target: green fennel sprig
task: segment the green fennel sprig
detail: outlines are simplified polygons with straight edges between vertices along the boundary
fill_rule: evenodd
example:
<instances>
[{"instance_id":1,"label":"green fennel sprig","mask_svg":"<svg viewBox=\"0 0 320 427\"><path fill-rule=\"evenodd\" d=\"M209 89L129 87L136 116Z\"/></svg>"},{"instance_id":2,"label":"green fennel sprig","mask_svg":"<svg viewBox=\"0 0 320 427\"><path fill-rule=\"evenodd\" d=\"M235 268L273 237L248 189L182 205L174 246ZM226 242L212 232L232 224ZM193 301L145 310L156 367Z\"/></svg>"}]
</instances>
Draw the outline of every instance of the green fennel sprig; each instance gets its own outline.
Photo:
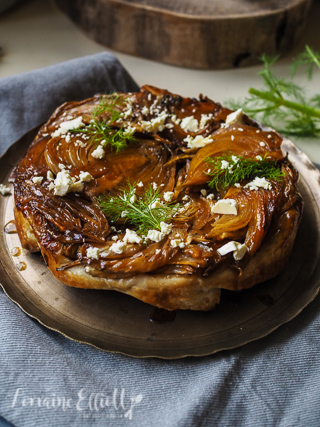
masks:
<instances>
[{"instance_id":1,"label":"green fennel sprig","mask_svg":"<svg viewBox=\"0 0 320 427\"><path fill-rule=\"evenodd\" d=\"M209 171L207 173L210 178L208 184L210 188L214 188L218 190L233 186L238 183L240 183L245 180L250 180L256 177L262 178L263 177L269 180L273 180L278 181L285 175L276 161L266 160L267 154L263 157L253 158L248 158L240 156L237 156L231 153L227 153L226 155L212 158L213 157L208 157L205 159L210 167Z\"/></svg>"},{"instance_id":2,"label":"green fennel sprig","mask_svg":"<svg viewBox=\"0 0 320 427\"><path fill-rule=\"evenodd\" d=\"M123 114L119 109L123 104L124 101L117 95L112 94L108 97L100 97L98 106L93 110L92 119L87 126L78 129L74 129L71 131L78 133L82 133L90 137L90 141L95 143L98 145L102 143L108 145L117 152L121 151L127 147L129 143L136 141L134 137L134 128L129 128L125 129L122 124L119 129L114 128L112 124L121 120ZM108 119L99 117L104 113L108 113Z\"/></svg>"},{"instance_id":3,"label":"green fennel sprig","mask_svg":"<svg viewBox=\"0 0 320 427\"><path fill-rule=\"evenodd\" d=\"M116 196L105 195L100 197L98 202L102 210L112 224L116 224L120 219L126 223L130 223L140 234L147 234L148 230L154 229L161 231L161 222L170 222L180 205L177 203L165 202L161 202L161 195L159 189L155 189L150 185L142 195L136 195L136 186L127 182L127 187L122 189L120 193Z\"/></svg>"},{"instance_id":4,"label":"green fennel sprig","mask_svg":"<svg viewBox=\"0 0 320 427\"><path fill-rule=\"evenodd\" d=\"M272 72L272 67L278 59L278 57L273 58L266 55L261 57L264 67L259 73L263 80L265 87L261 90L253 88L248 89L250 96L245 98L244 102L229 101L229 106L235 110L241 106L248 115L256 118L263 123L276 129L280 132L288 135L307 136L319 136L320 132L320 93L308 99L303 87L299 85L292 80L297 69L302 66L306 66L306 72L310 79L315 68L320 70L320 55L312 50L308 45L305 52L296 58L293 62L292 66L291 79L279 78Z\"/></svg>"}]
</instances>

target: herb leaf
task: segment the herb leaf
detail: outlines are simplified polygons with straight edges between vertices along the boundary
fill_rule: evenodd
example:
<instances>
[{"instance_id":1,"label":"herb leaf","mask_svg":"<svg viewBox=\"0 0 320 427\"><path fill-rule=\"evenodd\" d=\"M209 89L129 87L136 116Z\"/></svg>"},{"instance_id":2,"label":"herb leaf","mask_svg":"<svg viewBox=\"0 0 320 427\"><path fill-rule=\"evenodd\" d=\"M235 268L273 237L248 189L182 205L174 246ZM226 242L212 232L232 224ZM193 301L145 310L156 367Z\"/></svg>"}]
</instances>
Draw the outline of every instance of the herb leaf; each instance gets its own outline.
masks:
<instances>
[{"instance_id":1,"label":"herb leaf","mask_svg":"<svg viewBox=\"0 0 320 427\"><path fill-rule=\"evenodd\" d=\"M249 96L242 102L229 101L229 106L234 109L245 106L244 109L247 114L276 129L283 134L302 136L318 136L320 133L320 109L319 94L308 99L303 88L290 79L278 78L271 69L279 57L272 58L263 54L262 59L264 67L259 73L263 80L264 86L263 90L252 88L249 89ZM320 69L320 54L316 53L307 45L305 52L298 57L293 63L292 77L300 66L305 65L308 77L311 79L314 67Z\"/></svg>"},{"instance_id":2,"label":"herb leaf","mask_svg":"<svg viewBox=\"0 0 320 427\"><path fill-rule=\"evenodd\" d=\"M124 101L117 95L112 94L108 97L100 97L98 106L93 111L93 117L89 124L86 127L72 130L72 132L81 133L85 134L90 137L91 141L100 144L109 145L117 152L121 151L127 147L129 143L137 140L133 137L135 130L134 128L129 128L125 129L122 125L118 130L111 125L121 119L123 113L119 109L122 105ZM104 118L99 118L99 116L104 113L108 113L109 115L108 121Z\"/></svg>"},{"instance_id":3,"label":"herb leaf","mask_svg":"<svg viewBox=\"0 0 320 427\"><path fill-rule=\"evenodd\" d=\"M236 156L231 153L229 153L224 156L212 158L211 157L205 158L210 167L210 172L207 173L210 177L210 180L208 184L210 188L214 188L218 190L230 187L244 180L252 179L256 177L264 178L271 180L280 180L284 175L284 174L276 161L271 161L266 159L267 154L262 158L247 158L240 156Z\"/></svg>"},{"instance_id":4,"label":"herb leaf","mask_svg":"<svg viewBox=\"0 0 320 427\"><path fill-rule=\"evenodd\" d=\"M121 219L135 227L140 234L147 234L148 230L152 229L161 230L160 222L169 222L180 206L178 203L168 203L160 202L161 195L159 189L153 189L151 184L141 196L136 195L136 187L128 182L127 188L122 189L120 193L116 196L111 196L107 195L99 197L99 205L111 223L116 223Z\"/></svg>"}]
</instances>

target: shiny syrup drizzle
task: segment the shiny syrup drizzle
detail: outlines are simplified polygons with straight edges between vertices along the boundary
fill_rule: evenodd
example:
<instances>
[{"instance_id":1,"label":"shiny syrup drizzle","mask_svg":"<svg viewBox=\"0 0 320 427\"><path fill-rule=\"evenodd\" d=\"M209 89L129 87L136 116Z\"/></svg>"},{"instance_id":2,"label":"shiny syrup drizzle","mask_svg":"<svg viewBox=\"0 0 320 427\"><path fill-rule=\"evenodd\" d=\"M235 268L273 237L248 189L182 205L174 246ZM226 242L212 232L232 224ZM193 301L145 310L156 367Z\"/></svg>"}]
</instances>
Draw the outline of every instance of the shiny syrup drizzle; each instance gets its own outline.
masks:
<instances>
[{"instance_id":1,"label":"shiny syrup drizzle","mask_svg":"<svg viewBox=\"0 0 320 427\"><path fill-rule=\"evenodd\" d=\"M13 247L10 251L11 255L14 256L19 256L21 253L21 251L19 247Z\"/></svg>"},{"instance_id":2,"label":"shiny syrup drizzle","mask_svg":"<svg viewBox=\"0 0 320 427\"><path fill-rule=\"evenodd\" d=\"M19 271L22 271L26 269L27 268L27 264L24 262L22 261L18 263L17 262L16 266Z\"/></svg>"},{"instance_id":3,"label":"shiny syrup drizzle","mask_svg":"<svg viewBox=\"0 0 320 427\"><path fill-rule=\"evenodd\" d=\"M174 311L170 311L155 307L152 311L150 315L150 322L161 324L172 322L173 322L176 316L176 312Z\"/></svg>"},{"instance_id":4,"label":"shiny syrup drizzle","mask_svg":"<svg viewBox=\"0 0 320 427\"><path fill-rule=\"evenodd\" d=\"M17 233L16 224L15 226L15 221L13 220L9 221L4 227L4 232L7 234L12 234Z\"/></svg>"}]
</instances>

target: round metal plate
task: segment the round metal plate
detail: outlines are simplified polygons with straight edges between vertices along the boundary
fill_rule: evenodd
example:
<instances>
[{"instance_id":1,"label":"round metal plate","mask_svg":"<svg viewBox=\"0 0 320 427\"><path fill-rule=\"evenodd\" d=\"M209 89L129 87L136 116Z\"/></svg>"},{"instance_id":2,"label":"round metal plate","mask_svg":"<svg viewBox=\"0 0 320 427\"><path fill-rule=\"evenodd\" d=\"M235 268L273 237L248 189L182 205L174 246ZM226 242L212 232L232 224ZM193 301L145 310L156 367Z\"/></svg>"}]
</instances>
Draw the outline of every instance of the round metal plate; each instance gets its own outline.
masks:
<instances>
[{"instance_id":1,"label":"round metal plate","mask_svg":"<svg viewBox=\"0 0 320 427\"><path fill-rule=\"evenodd\" d=\"M11 248L21 247L17 234L7 234L3 232L5 224L13 219L13 196L0 197L0 280L5 293L26 313L44 325L74 340L92 345L104 350L123 353L135 357L155 357L171 359L184 357L209 355L222 350L235 348L265 336L300 313L302 309L317 296L320 286L320 263L319 259L320 225L320 174L305 154L296 148L292 142L285 140L282 147L300 174L299 188L305 203L305 208L302 221L290 260L284 272L274 279L242 292L223 292L221 304L212 312L177 311L173 321L161 323L150 321L154 308L124 294L108 291L85 290L69 288L54 278L39 255L22 250L19 256L11 256ZM32 130L13 145L0 160L0 182L11 186L8 181L12 169L33 139L36 131ZM19 271L16 264L23 261L27 267L24 271Z\"/></svg>"}]
</instances>

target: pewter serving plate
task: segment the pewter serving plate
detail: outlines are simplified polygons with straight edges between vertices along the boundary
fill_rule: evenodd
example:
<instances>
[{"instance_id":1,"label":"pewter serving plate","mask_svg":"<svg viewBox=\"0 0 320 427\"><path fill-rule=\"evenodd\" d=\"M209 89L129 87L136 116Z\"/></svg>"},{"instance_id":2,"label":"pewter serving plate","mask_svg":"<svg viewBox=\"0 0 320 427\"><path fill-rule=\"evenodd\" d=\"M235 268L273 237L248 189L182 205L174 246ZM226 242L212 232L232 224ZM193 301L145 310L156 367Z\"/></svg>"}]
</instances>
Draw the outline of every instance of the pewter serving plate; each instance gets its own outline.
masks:
<instances>
[{"instance_id":1,"label":"pewter serving plate","mask_svg":"<svg viewBox=\"0 0 320 427\"><path fill-rule=\"evenodd\" d=\"M136 357L156 357L170 359L192 356L202 356L212 354L222 350L235 348L265 336L300 313L318 294L320 286L320 263L319 259L320 225L320 174L305 154L296 148L292 142L284 140L283 149L300 174L299 188L305 203L303 218L289 262L283 273L276 278L242 292L223 292L221 304L212 312L177 311L170 321L156 322L154 308L129 296L112 291L81 290L67 287L54 278L39 255L22 250L20 256L12 256L11 249L21 246L17 234L0 233L0 281L5 292L25 313L34 318L47 327L60 333L73 340L92 345L102 350L117 352ZM36 131L32 130L13 145L0 160L0 182L12 186L8 181L11 171L35 136ZM4 226L13 219L13 195L4 197L0 196L0 229L4 231ZM22 262L26 263L26 270L20 271L16 265Z\"/></svg>"}]
</instances>

